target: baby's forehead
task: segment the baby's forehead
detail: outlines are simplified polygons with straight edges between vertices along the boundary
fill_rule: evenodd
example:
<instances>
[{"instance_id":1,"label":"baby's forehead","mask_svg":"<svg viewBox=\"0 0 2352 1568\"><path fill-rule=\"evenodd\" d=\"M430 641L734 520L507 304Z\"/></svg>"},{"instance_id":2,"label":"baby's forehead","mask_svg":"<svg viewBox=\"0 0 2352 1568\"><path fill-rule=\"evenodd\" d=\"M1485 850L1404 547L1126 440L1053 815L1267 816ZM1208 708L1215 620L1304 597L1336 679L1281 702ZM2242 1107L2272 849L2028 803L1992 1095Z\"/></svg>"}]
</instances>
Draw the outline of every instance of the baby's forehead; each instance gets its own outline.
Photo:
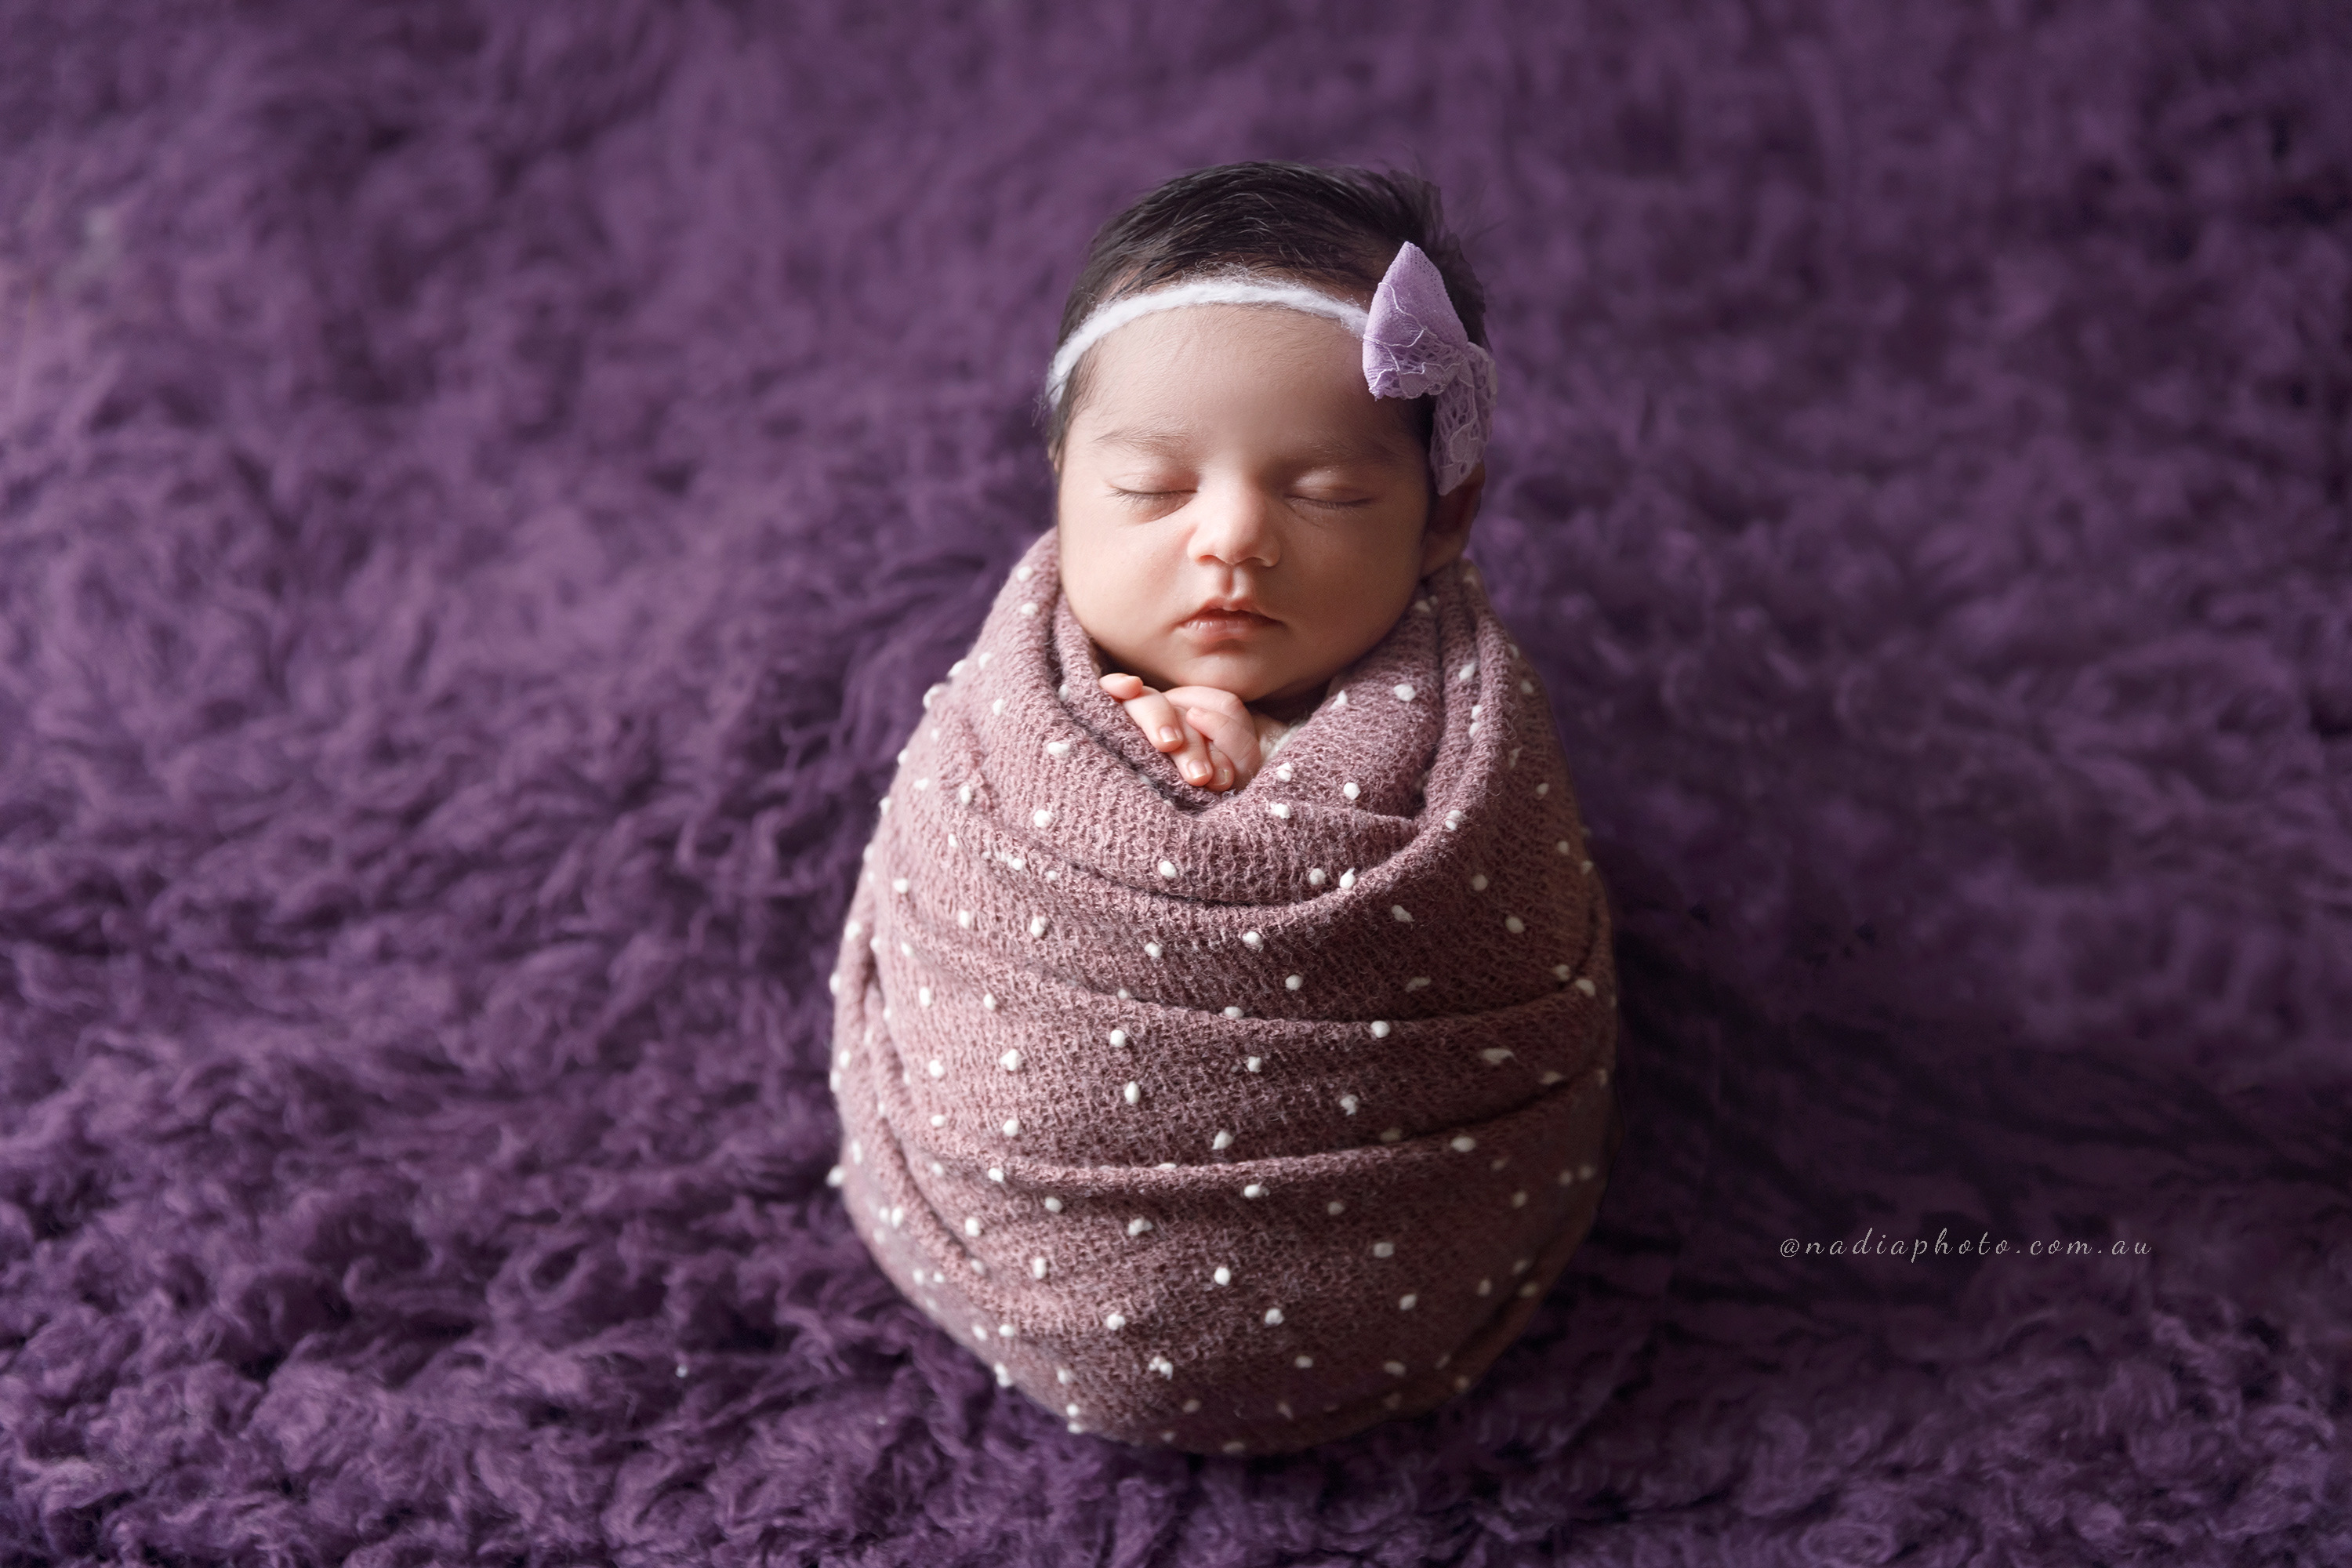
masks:
<instances>
[{"instance_id":1,"label":"baby's forehead","mask_svg":"<svg viewBox=\"0 0 2352 1568\"><path fill-rule=\"evenodd\" d=\"M1343 327L1324 318L1270 307L1207 306L1168 310L1131 321L1098 342L1083 371L1084 390L1075 409L1088 444L1152 453L1171 453L1239 399L1273 385L1281 394L1269 414L1274 423L1313 444L1353 458L1418 458L1420 438L1412 401L1372 397L1361 368L1361 342Z\"/></svg>"}]
</instances>

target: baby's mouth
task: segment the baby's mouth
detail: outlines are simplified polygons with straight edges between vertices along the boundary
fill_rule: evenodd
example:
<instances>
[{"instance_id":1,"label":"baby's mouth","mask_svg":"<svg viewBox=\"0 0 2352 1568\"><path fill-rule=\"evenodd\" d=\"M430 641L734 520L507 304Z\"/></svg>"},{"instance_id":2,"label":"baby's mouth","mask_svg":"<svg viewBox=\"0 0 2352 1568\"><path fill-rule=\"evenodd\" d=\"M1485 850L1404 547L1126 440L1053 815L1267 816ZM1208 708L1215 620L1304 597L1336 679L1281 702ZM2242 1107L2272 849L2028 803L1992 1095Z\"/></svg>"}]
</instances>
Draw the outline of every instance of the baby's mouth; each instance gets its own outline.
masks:
<instances>
[{"instance_id":1,"label":"baby's mouth","mask_svg":"<svg viewBox=\"0 0 2352 1568\"><path fill-rule=\"evenodd\" d=\"M1210 640L1245 635L1272 628L1280 623L1262 616L1247 612L1225 611L1204 611L1196 613L1179 625L1178 631Z\"/></svg>"}]
</instances>

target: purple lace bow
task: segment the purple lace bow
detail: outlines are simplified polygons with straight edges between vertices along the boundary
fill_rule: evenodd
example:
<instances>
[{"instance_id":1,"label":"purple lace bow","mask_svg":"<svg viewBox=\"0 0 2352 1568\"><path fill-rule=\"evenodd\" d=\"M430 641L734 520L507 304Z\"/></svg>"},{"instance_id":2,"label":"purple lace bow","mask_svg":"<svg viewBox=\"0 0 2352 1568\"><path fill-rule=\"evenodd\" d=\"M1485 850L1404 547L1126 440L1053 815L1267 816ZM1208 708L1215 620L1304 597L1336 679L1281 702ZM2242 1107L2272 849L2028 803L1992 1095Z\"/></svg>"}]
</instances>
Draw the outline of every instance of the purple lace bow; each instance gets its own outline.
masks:
<instances>
[{"instance_id":1,"label":"purple lace bow","mask_svg":"<svg viewBox=\"0 0 2352 1568\"><path fill-rule=\"evenodd\" d=\"M1430 451L1439 494L1451 492L1477 467L1491 431L1497 382L1496 363L1486 350L1470 342L1433 261L1410 242L1403 245L1375 291L1363 337L1362 364L1368 385L1375 398L1411 398L1434 394L1437 399Z\"/></svg>"}]
</instances>

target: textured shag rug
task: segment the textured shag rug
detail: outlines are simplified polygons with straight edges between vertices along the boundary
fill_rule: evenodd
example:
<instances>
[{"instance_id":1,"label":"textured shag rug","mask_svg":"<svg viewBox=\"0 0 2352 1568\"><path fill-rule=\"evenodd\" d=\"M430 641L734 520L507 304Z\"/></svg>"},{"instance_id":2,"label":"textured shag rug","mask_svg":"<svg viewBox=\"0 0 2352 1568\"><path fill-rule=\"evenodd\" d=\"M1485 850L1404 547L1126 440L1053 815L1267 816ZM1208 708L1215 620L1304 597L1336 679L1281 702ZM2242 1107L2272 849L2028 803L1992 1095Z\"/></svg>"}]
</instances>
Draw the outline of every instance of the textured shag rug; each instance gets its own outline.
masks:
<instances>
[{"instance_id":1,"label":"textured shag rug","mask_svg":"<svg viewBox=\"0 0 2352 1568\"><path fill-rule=\"evenodd\" d=\"M0 1L0 1564L523 1564L2317 1563L2352 1560L2352 29L2326 0L1742 5L1031 5ZM1179 169L1255 155L1418 165L1441 182L1487 281L1505 395L1473 557L1546 680L1618 919L1628 1140L1592 1241L1493 1374L1432 1415L1281 1459L1150 1454L1067 1433L899 1300L853 1237L833 1191L824 975L890 762L1051 500L1031 408L1065 289L1095 223Z\"/></svg>"}]
</instances>

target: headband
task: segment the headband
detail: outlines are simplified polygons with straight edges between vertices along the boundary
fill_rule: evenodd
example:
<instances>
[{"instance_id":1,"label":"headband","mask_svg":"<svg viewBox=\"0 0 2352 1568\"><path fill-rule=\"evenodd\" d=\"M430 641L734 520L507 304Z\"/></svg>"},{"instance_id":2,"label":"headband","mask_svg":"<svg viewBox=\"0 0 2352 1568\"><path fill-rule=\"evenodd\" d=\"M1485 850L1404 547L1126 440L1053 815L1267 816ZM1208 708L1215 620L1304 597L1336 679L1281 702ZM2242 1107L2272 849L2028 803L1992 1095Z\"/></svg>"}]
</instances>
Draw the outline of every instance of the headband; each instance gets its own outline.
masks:
<instances>
[{"instance_id":1,"label":"headband","mask_svg":"<svg viewBox=\"0 0 2352 1568\"><path fill-rule=\"evenodd\" d=\"M1491 431L1497 381L1496 363L1486 350L1469 341L1435 265L1417 247L1404 243L1376 289L1369 312L1347 300L1285 279L1243 272L1192 280L1114 300L1097 308L1066 339L1052 360L1046 387L1047 402L1058 407L1076 363L1101 338L1142 316L1161 310L1201 304L1272 305L1331 319L1362 342L1362 369L1374 398L1437 397L1430 455L1440 495L1451 492L1477 466Z\"/></svg>"}]
</instances>

